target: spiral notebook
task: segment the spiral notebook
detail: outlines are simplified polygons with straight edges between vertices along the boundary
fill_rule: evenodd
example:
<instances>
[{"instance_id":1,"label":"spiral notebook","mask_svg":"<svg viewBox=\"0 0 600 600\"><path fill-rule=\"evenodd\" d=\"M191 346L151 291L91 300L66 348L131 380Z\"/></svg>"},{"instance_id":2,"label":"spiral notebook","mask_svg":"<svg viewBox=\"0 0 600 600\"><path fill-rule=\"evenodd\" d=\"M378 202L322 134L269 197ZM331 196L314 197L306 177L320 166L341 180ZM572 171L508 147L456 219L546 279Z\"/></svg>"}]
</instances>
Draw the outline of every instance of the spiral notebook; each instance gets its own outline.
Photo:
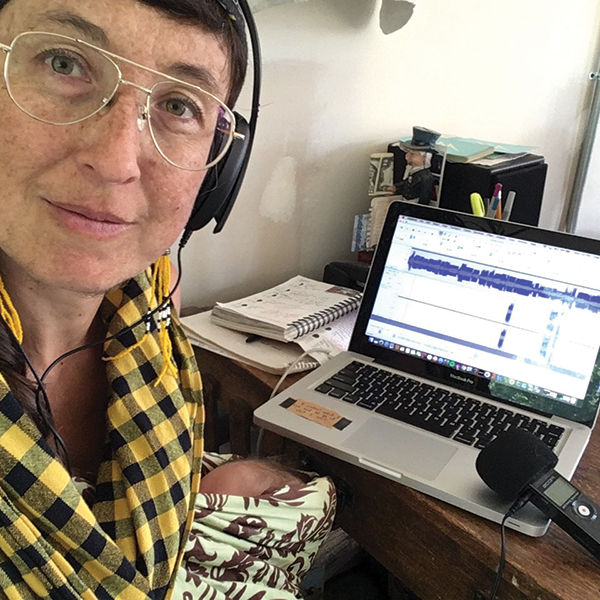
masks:
<instances>
[{"instance_id":1,"label":"spiral notebook","mask_svg":"<svg viewBox=\"0 0 600 600\"><path fill-rule=\"evenodd\" d=\"M212 322L220 326L284 342L293 341L356 310L360 303L361 295L358 291L314 280L301 276L297 276L279 285L242 299L226 303L217 303L211 314Z\"/></svg>"}]
</instances>

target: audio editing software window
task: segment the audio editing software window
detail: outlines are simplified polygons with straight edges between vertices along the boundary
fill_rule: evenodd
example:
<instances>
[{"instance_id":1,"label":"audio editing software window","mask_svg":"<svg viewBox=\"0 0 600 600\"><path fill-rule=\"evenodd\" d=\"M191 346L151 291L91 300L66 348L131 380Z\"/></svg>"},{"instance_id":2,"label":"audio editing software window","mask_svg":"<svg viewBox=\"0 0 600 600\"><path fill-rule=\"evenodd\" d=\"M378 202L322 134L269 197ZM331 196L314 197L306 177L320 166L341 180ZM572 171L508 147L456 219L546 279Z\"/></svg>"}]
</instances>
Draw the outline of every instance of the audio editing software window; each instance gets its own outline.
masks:
<instances>
[{"instance_id":1,"label":"audio editing software window","mask_svg":"<svg viewBox=\"0 0 600 600\"><path fill-rule=\"evenodd\" d=\"M585 396L598 353L600 338L600 257L521 240L403 217L398 222L367 331L373 342L432 361L574 405Z\"/></svg>"}]
</instances>

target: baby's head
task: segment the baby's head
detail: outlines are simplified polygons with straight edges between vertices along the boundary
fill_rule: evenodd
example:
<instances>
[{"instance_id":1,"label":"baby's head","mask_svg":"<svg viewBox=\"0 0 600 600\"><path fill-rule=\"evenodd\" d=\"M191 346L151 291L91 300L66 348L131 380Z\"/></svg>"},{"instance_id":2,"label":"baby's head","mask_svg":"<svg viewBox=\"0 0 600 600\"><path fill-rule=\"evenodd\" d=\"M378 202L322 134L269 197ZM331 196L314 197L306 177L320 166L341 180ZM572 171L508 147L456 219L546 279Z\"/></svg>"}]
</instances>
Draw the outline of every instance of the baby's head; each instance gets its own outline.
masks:
<instances>
[{"instance_id":1,"label":"baby's head","mask_svg":"<svg viewBox=\"0 0 600 600\"><path fill-rule=\"evenodd\" d=\"M201 479L200 492L205 493L215 493L251 497L261 496L272 490L279 489L287 485L298 483L303 483L307 480L302 479L302 473L298 473L282 466L269 461L256 459L241 459L229 461L214 469Z\"/></svg>"}]
</instances>

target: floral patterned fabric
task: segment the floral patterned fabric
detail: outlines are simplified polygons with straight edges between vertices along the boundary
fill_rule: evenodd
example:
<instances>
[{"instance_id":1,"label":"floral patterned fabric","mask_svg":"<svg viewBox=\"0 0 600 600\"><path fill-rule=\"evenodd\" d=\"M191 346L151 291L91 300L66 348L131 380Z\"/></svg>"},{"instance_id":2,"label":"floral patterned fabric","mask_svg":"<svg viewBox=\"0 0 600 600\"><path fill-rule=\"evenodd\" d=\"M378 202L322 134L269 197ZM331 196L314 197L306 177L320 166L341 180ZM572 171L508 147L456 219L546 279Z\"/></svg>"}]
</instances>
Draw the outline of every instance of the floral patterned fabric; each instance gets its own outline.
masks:
<instances>
[{"instance_id":1,"label":"floral patterned fabric","mask_svg":"<svg viewBox=\"0 0 600 600\"><path fill-rule=\"evenodd\" d=\"M194 521L185 549L182 565L177 574L172 597L184 600L285 600L299 598L299 585L321 544L332 528L336 504L335 487L329 478L314 477L307 483L290 484L259 497L247 497L228 495L199 493L196 498ZM203 458L203 474L231 459L231 455L219 455L206 453Z\"/></svg>"}]
</instances>

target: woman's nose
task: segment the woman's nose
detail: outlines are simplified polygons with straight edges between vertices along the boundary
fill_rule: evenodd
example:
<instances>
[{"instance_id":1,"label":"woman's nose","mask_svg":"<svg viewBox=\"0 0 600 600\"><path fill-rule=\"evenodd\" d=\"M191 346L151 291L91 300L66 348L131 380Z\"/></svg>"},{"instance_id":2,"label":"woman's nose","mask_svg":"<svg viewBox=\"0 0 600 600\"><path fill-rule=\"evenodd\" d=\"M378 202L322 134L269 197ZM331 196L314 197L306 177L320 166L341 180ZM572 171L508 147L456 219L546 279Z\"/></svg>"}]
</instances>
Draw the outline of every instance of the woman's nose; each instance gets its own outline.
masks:
<instances>
[{"instance_id":1,"label":"woman's nose","mask_svg":"<svg viewBox=\"0 0 600 600\"><path fill-rule=\"evenodd\" d=\"M78 160L87 173L102 181L114 184L127 184L139 179L141 173L140 164L143 153L153 150L153 146L148 132L142 131L145 127L144 110L140 111L140 106L133 94L125 94L121 97L114 99L98 114L80 124L81 142L77 155Z\"/></svg>"}]
</instances>

